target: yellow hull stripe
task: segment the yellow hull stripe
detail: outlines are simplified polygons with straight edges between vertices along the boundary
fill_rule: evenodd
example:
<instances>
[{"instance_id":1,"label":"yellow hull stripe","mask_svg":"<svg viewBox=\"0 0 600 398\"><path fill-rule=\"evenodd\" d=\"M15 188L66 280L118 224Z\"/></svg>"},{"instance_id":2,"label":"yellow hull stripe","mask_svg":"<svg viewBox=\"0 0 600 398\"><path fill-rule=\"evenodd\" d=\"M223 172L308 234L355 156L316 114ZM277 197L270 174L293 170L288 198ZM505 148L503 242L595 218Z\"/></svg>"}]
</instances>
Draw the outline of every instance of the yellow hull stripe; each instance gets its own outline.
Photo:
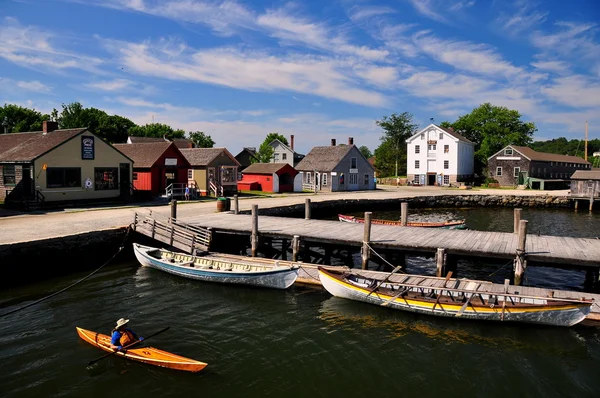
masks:
<instances>
[{"instance_id":1,"label":"yellow hull stripe","mask_svg":"<svg viewBox=\"0 0 600 398\"><path fill-rule=\"evenodd\" d=\"M581 307L591 305L586 303L581 304L553 305L538 305L534 307L525 308L505 307L505 312L520 313L526 313L543 312L561 310L568 310L577 309ZM390 301L417 307L433 309L435 303L431 302L411 299L404 299L400 297ZM354 291L364 294L367 294L371 291L337 279L320 271L320 277L325 277L336 283ZM475 311L470 304L465 310L465 312L490 313L502 312L502 306L498 305L491 309L489 305L483 306L475 305ZM452 304L442 303L437 303L436 308L442 309L448 311L459 311L465 303ZM394 296L373 292L371 295L379 298L386 302ZM500 293L493 295L502 296ZM431 289L440 290L429 287L425 287Z\"/></svg>"}]
</instances>

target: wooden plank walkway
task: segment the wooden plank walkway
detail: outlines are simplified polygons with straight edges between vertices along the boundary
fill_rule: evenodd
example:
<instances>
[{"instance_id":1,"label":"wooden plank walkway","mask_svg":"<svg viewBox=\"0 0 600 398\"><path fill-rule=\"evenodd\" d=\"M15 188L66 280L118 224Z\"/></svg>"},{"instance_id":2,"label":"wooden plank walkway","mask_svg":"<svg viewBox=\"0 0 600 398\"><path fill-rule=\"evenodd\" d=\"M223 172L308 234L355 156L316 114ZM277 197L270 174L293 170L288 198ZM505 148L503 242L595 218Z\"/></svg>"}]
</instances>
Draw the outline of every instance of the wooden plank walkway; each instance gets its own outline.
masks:
<instances>
[{"instance_id":1,"label":"wooden plank walkway","mask_svg":"<svg viewBox=\"0 0 600 398\"><path fill-rule=\"evenodd\" d=\"M468 230L454 230L431 228L407 227L380 225L371 225L371 247L400 250L411 252L435 253L438 248L445 248L449 254L464 256L503 259L514 259L518 245L517 234ZM292 239L294 235L299 235L303 241L356 246L361 246L364 228L363 224L354 224L335 221L277 217L260 215L258 222L259 235L268 237L283 239ZM541 236L528 234L526 246L529 262L551 266L570 268L596 269L600 268L600 240L592 239L552 236ZM216 213L177 219L193 226L210 228L215 232L251 235L251 215L227 213Z\"/></svg>"},{"instance_id":2,"label":"wooden plank walkway","mask_svg":"<svg viewBox=\"0 0 600 398\"><path fill-rule=\"evenodd\" d=\"M552 294L554 298L587 299L593 299L594 303L591 307L591 311L585 321L596 324L600 323L600 294L532 287L512 285L508 285L507 293L517 293L523 296L531 296L548 297ZM276 262L282 265L290 265L295 264L300 266L299 276L296 283L302 284L322 286L318 274L317 265L298 262L260 258L253 258L244 256L218 253L213 253L205 257L239 262L258 263L273 266ZM477 286L477 291L482 294L494 294L503 293L505 288L504 284L494 284L493 282L458 278L460 279L450 279L446 286L455 289L473 289ZM388 281L404 283L421 283L424 288L439 287L445 282L445 278L397 273L390 276ZM383 280L389 276L389 272L353 269L353 272L378 280ZM344 267L334 267L338 268L348 268Z\"/></svg>"}]
</instances>

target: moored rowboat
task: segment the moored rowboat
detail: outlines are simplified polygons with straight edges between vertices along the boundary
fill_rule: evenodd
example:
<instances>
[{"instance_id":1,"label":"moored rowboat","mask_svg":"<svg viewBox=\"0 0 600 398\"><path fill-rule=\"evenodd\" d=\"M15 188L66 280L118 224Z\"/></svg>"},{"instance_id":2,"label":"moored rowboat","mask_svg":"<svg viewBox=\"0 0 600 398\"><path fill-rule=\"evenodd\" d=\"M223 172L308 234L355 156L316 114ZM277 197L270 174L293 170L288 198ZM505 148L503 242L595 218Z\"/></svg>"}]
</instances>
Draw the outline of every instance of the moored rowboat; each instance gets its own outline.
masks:
<instances>
[{"instance_id":1,"label":"moored rowboat","mask_svg":"<svg viewBox=\"0 0 600 398\"><path fill-rule=\"evenodd\" d=\"M320 281L325 289L334 296L388 307L400 310L444 317L458 317L479 320L518 322L560 326L572 326L584 320L589 313L594 300L584 300L528 296L506 292L494 293L477 291L478 287L471 289L457 289L441 285L440 278L421 276L418 284L384 281L364 276L354 272L341 271L318 267ZM457 279L450 279L450 287L457 283ZM433 283L426 283L429 279Z\"/></svg>"},{"instance_id":2,"label":"moored rowboat","mask_svg":"<svg viewBox=\"0 0 600 398\"><path fill-rule=\"evenodd\" d=\"M298 277L299 265L277 265L273 266L229 259L221 259L214 257L195 256L142 245L133 243L134 252L139 262L143 265L173 274L192 279L211 282L251 285L270 288L285 289L292 285Z\"/></svg>"},{"instance_id":3,"label":"moored rowboat","mask_svg":"<svg viewBox=\"0 0 600 398\"><path fill-rule=\"evenodd\" d=\"M177 355L152 347L143 347L141 348L132 348L125 351L127 352L117 352L114 355L140 362L157 366L173 369L194 372L198 372L208 365L206 363ZM108 352L115 352L110 346L110 336L98 333L78 327L76 327L78 335L85 341Z\"/></svg>"},{"instance_id":4,"label":"moored rowboat","mask_svg":"<svg viewBox=\"0 0 600 398\"><path fill-rule=\"evenodd\" d=\"M458 220L456 221L432 222L407 222L407 226L412 227L441 228L448 229L466 229L464 220ZM343 222L354 223L364 223L364 218L338 214L339 220ZM372 219L370 223L381 225L402 226L401 221L386 220L376 219Z\"/></svg>"}]
</instances>

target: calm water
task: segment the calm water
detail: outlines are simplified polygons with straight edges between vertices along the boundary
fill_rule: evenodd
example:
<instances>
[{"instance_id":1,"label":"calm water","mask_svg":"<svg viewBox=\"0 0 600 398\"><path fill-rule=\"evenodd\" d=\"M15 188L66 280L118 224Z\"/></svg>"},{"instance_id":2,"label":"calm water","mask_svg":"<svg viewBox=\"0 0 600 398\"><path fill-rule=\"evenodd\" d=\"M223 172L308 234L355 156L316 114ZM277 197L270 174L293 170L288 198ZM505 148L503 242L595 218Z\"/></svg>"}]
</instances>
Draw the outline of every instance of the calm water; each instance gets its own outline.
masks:
<instances>
[{"instance_id":1,"label":"calm water","mask_svg":"<svg viewBox=\"0 0 600 398\"><path fill-rule=\"evenodd\" d=\"M487 323L420 316L331 297L328 293L316 288L296 287L283 291L199 283L137 266L134 260L110 267L74 288L46 302L0 319L0 397L113 397L186 396L227 397L360 397L405 395L431 397L449 396L488 397L597 397L600 386L600 328L583 327L559 328ZM209 363L209 367L197 374L167 370L110 357L88 370L86 364L104 353L77 338L75 326L108 333L119 317L129 317L133 328L144 336L168 326L172 329L148 340L147 344ZM549 233L593 237L594 216L563 211L524 212L524 217L543 234ZM0 313L4 313L57 290L81 278L84 273L0 292ZM466 218L469 228L511 231L513 210L488 210L452 210L453 218ZM553 274L551 283L565 283L581 289L581 273L540 268L530 279L543 280ZM428 272L427 259L411 259L412 267ZM440 212L419 211L419 217L448 217ZM477 264L469 264L476 274ZM498 267L487 266L492 273Z\"/></svg>"}]
</instances>

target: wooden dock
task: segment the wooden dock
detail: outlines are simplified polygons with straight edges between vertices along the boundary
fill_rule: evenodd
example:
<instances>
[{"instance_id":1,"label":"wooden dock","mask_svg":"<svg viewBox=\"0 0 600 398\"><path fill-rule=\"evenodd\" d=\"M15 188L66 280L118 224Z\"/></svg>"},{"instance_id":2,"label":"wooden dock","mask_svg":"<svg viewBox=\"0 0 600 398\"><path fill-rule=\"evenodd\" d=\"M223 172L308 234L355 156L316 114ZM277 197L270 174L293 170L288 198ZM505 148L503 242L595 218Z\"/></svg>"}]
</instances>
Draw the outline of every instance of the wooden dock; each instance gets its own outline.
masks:
<instances>
[{"instance_id":1,"label":"wooden dock","mask_svg":"<svg viewBox=\"0 0 600 398\"><path fill-rule=\"evenodd\" d=\"M515 258L518 246L518 235L513 233L492 232L469 230L451 230L447 229L372 225L369 245L374 249L390 249L415 253L435 254L438 248L444 248L449 255L511 260ZM364 225L324 220L289 218L260 215L258 219L259 236L277 239L291 239L295 236L300 236L301 240L307 242L335 244L362 247ZM555 267L597 270L600 266L600 240L592 239L528 234L525 249L529 263ZM250 236L252 229L252 215L225 213L197 216L180 220L196 227L210 228L215 233L241 234Z\"/></svg>"},{"instance_id":2,"label":"wooden dock","mask_svg":"<svg viewBox=\"0 0 600 398\"><path fill-rule=\"evenodd\" d=\"M201 227L196 227L169 220L160 220L154 217L146 216L136 213L134 219L134 231L142 234L176 248L192 254L202 251L207 251L210 245L212 235L210 231Z\"/></svg>"}]
</instances>

